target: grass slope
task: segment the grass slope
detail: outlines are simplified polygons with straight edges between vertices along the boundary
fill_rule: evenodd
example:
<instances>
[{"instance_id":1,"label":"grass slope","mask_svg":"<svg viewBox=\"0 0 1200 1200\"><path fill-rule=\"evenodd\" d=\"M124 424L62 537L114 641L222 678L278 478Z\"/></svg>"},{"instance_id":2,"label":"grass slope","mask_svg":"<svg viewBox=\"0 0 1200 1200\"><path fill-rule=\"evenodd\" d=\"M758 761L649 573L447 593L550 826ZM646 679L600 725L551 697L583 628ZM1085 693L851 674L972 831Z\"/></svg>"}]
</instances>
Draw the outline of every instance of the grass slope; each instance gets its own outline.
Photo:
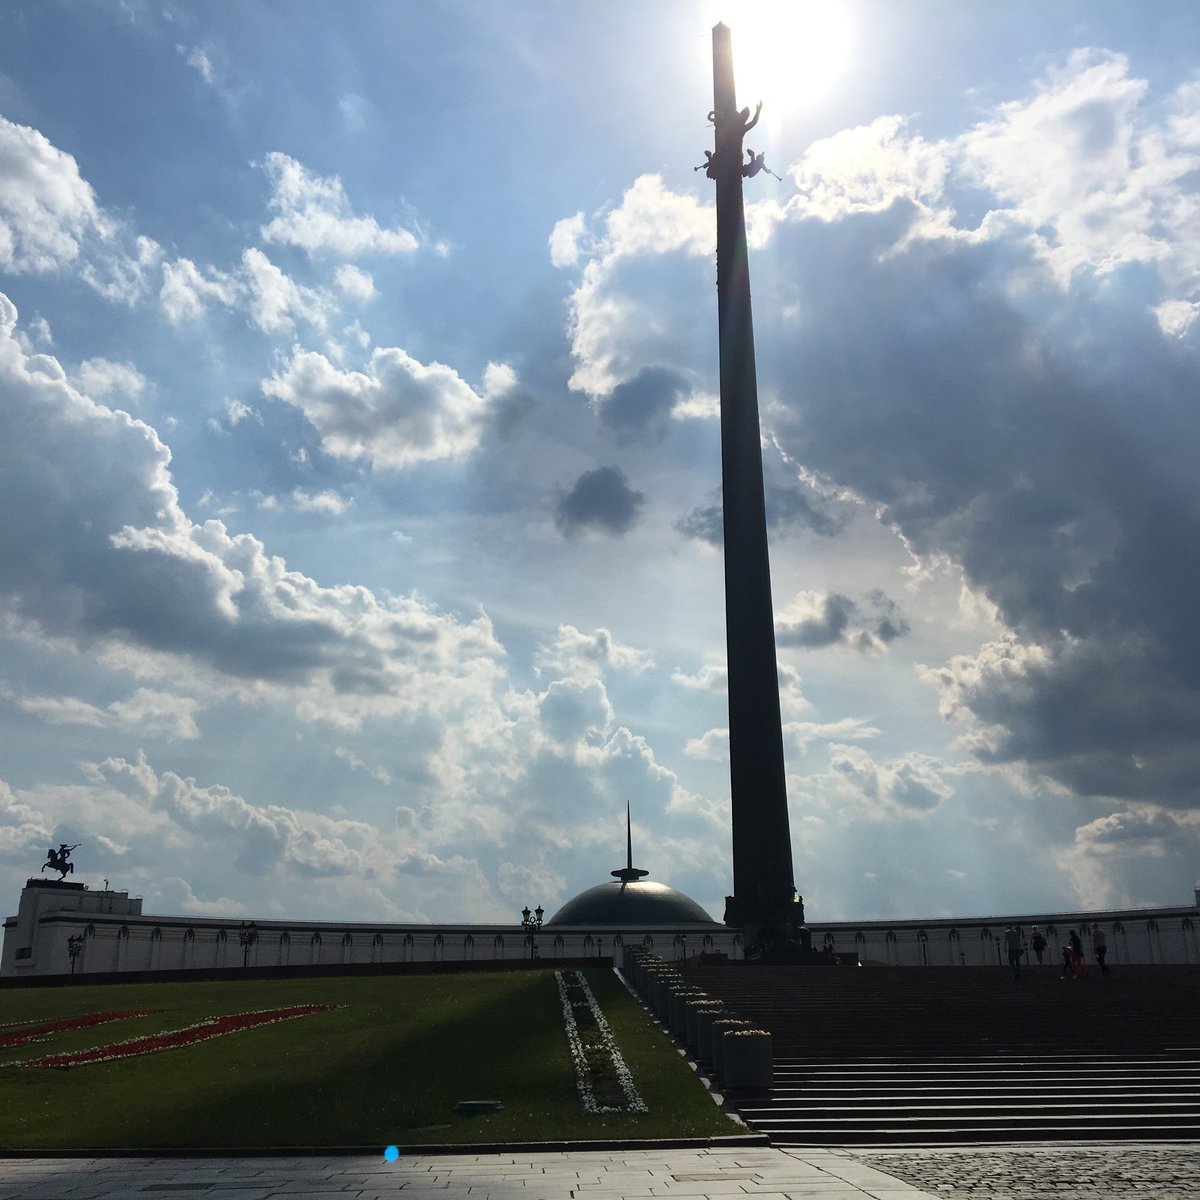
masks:
<instances>
[{"instance_id":1,"label":"grass slope","mask_svg":"<svg viewBox=\"0 0 1200 1200\"><path fill-rule=\"evenodd\" d=\"M725 1135L738 1131L611 972L597 969L586 972L650 1112L588 1116L580 1106L552 972L176 983L0 991L0 1034L19 1024L103 1011L150 1009L152 1016L56 1034L24 1046L0 1048L0 1146L12 1148L294 1147ZM65 1069L14 1067L16 1061L182 1028L210 1016L310 1003L345 1007L158 1053ZM504 1111L478 1116L456 1116L453 1105L462 1099L499 1099Z\"/></svg>"}]
</instances>

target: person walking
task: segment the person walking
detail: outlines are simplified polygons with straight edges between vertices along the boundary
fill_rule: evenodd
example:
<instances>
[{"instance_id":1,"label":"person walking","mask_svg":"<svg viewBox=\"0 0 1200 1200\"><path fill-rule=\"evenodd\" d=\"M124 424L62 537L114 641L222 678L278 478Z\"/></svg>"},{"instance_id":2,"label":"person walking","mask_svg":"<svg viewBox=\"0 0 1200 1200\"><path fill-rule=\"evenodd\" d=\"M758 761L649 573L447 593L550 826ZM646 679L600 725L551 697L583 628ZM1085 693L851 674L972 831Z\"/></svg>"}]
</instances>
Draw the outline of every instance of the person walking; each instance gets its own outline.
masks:
<instances>
[{"instance_id":1,"label":"person walking","mask_svg":"<svg viewBox=\"0 0 1200 1200\"><path fill-rule=\"evenodd\" d=\"M1074 977L1074 971L1072 959L1072 949L1069 941L1061 945L1062 967L1060 978Z\"/></svg>"},{"instance_id":2,"label":"person walking","mask_svg":"<svg viewBox=\"0 0 1200 1200\"><path fill-rule=\"evenodd\" d=\"M1097 923L1093 923L1091 928L1093 951L1097 962L1103 975L1108 975L1108 970L1106 963L1107 943L1105 934Z\"/></svg>"},{"instance_id":3,"label":"person walking","mask_svg":"<svg viewBox=\"0 0 1200 1200\"><path fill-rule=\"evenodd\" d=\"M1031 946L1036 956L1039 965L1043 965L1043 956L1048 944L1046 939L1042 934L1039 926L1035 925L1032 929L1031 934Z\"/></svg>"},{"instance_id":4,"label":"person walking","mask_svg":"<svg viewBox=\"0 0 1200 1200\"><path fill-rule=\"evenodd\" d=\"M1022 940L1020 930L1014 926L1010 925L1005 930L1003 940L1014 979L1019 980L1020 975L1022 948Z\"/></svg>"},{"instance_id":5,"label":"person walking","mask_svg":"<svg viewBox=\"0 0 1200 1200\"><path fill-rule=\"evenodd\" d=\"M1078 976L1087 975L1087 970L1084 961L1082 940L1079 933L1075 930L1071 930L1069 934L1069 949L1073 973Z\"/></svg>"}]
</instances>

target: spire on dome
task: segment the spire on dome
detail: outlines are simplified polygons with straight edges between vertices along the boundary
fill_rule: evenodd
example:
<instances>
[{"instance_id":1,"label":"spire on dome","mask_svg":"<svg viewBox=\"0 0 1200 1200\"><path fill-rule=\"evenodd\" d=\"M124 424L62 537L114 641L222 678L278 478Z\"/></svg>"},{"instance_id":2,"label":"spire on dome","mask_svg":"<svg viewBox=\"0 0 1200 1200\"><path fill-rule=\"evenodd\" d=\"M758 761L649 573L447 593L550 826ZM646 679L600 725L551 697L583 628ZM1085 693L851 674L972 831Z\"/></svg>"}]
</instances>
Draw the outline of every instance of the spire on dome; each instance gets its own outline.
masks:
<instances>
[{"instance_id":1,"label":"spire on dome","mask_svg":"<svg viewBox=\"0 0 1200 1200\"><path fill-rule=\"evenodd\" d=\"M623 868L613 871L609 873L623 883L635 881L648 875L648 871L633 867L632 858L631 819L629 802L627 800L627 865Z\"/></svg>"}]
</instances>

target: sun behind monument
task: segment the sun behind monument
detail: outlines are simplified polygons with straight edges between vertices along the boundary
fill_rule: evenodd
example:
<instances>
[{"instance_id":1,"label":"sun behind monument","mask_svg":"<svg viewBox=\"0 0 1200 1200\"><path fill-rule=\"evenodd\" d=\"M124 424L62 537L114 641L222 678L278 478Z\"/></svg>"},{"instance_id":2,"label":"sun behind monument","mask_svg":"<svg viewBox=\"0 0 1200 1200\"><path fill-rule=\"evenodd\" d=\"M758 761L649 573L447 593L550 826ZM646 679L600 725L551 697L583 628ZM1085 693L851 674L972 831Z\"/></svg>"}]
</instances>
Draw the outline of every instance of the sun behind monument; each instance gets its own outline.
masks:
<instances>
[{"instance_id":1,"label":"sun behind monument","mask_svg":"<svg viewBox=\"0 0 1200 1200\"><path fill-rule=\"evenodd\" d=\"M773 119L822 99L848 67L854 40L853 20L849 7L826 0L820 3L809 0L728 0L710 6L711 24L720 19L735 29L734 54L736 78L747 100L763 99Z\"/></svg>"}]
</instances>

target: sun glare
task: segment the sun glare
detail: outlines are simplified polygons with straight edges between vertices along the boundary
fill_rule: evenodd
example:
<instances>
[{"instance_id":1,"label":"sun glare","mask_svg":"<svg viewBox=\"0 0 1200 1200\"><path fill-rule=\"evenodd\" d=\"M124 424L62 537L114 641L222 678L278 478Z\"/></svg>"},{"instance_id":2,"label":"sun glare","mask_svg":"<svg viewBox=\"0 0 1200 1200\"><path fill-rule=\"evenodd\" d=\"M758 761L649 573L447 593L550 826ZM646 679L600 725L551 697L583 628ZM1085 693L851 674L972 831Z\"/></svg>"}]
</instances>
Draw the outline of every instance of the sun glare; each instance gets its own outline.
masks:
<instances>
[{"instance_id":1,"label":"sun glare","mask_svg":"<svg viewBox=\"0 0 1200 1200\"><path fill-rule=\"evenodd\" d=\"M740 105L761 99L777 112L813 104L827 93L848 67L853 41L853 25L849 6L830 0L736 0L722 5L722 19L732 30L735 78Z\"/></svg>"}]
</instances>

